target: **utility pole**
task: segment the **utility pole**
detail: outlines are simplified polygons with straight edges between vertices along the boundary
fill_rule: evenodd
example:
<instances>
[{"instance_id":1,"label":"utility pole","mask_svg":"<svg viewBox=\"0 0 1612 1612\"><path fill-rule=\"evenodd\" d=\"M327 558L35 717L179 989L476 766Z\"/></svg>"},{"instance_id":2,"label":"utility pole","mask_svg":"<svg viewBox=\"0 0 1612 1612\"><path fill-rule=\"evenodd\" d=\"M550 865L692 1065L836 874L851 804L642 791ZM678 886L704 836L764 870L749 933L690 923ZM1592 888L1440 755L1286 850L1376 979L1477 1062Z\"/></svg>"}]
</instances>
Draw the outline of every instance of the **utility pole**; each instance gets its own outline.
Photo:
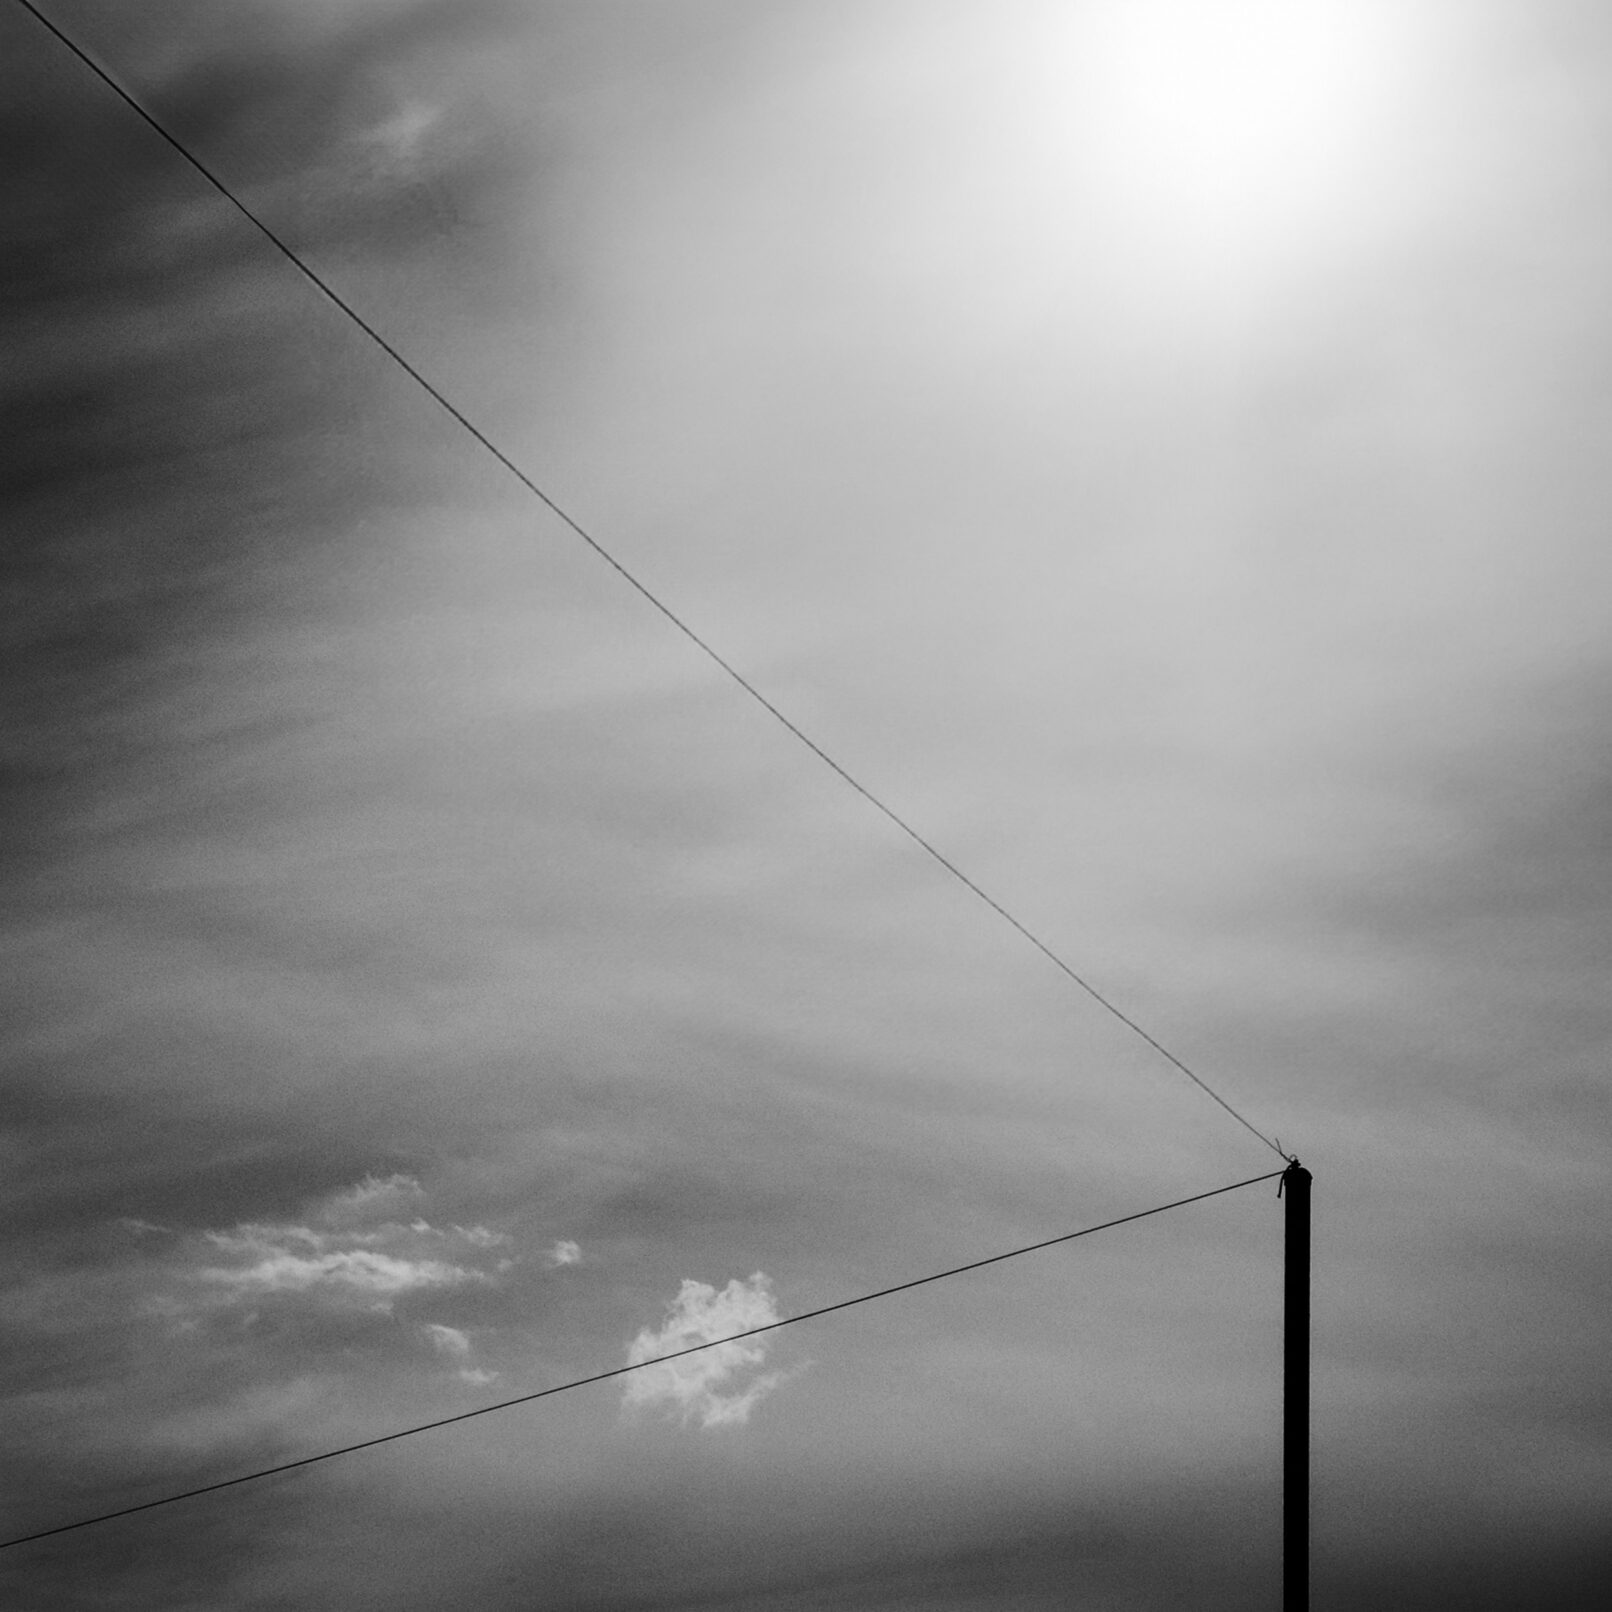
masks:
<instances>
[{"instance_id":1,"label":"utility pole","mask_svg":"<svg viewBox=\"0 0 1612 1612\"><path fill-rule=\"evenodd\" d=\"M1309 1612L1310 1463L1310 1396L1311 1174L1294 1158L1280 1180L1279 1195L1285 1195L1284 1323L1283 1344L1283 1502L1282 1612Z\"/></svg>"}]
</instances>

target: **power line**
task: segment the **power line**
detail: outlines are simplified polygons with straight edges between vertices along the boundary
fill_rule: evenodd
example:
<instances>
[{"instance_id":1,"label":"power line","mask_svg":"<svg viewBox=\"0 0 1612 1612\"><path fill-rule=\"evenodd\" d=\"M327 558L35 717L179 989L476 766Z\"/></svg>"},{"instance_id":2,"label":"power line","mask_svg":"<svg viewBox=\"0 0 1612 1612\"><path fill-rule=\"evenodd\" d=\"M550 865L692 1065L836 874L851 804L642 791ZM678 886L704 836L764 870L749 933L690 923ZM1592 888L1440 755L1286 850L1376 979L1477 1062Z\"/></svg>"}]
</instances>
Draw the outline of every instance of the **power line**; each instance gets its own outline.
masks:
<instances>
[{"instance_id":1,"label":"power line","mask_svg":"<svg viewBox=\"0 0 1612 1612\"><path fill-rule=\"evenodd\" d=\"M1285 1171L1274 1171L1171 1202L903 1282L724 1337L508 1399L153 1500L1 1541L3 1550L301 1468L429 1431L508 1409L834 1313L1120 1226L1282 1176Z\"/></svg>"},{"instance_id":2,"label":"power line","mask_svg":"<svg viewBox=\"0 0 1612 1612\"><path fill-rule=\"evenodd\" d=\"M329 284L125 88L29 0L17 2L110 89L255 228L323 296L344 315L529 492L672 625L772 717L950 875L994 911L1099 1006L1138 1036L1254 1137L1285 1159L1288 1155L1185 1062L1087 980L1044 941L827 752L565 510L406 357Z\"/></svg>"}]
</instances>

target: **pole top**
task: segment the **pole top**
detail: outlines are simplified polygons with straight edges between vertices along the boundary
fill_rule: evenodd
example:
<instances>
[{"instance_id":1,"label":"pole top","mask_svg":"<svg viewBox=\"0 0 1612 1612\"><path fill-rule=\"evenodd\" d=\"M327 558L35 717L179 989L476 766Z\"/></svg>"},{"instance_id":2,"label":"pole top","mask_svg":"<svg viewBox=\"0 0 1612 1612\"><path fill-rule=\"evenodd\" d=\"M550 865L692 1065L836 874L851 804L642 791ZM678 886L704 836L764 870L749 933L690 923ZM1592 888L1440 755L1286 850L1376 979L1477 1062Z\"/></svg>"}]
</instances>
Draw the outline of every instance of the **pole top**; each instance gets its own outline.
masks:
<instances>
[{"instance_id":1,"label":"pole top","mask_svg":"<svg viewBox=\"0 0 1612 1612\"><path fill-rule=\"evenodd\" d=\"M1313 1178L1311 1172L1301 1164L1296 1155L1288 1156L1289 1160L1287 1168L1282 1172L1278 1187L1278 1198L1282 1195L1283 1189L1291 1182L1295 1188L1308 1187Z\"/></svg>"}]
</instances>

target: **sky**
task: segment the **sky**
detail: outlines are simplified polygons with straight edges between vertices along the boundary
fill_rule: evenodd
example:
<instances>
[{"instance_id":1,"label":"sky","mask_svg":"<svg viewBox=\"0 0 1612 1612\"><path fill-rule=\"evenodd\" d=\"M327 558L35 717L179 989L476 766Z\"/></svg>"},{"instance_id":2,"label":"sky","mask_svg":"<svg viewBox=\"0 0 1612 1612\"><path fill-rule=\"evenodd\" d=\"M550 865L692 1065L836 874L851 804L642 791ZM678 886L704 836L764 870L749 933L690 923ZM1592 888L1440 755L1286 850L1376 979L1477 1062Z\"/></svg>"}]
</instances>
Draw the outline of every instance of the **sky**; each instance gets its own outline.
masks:
<instances>
[{"instance_id":1,"label":"sky","mask_svg":"<svg viewBox=\"0 0 1612 1612\"><path fill-rule=\"evenodd\" d=\"M1314 1605L1596 1606L1612 1562L1607 934L1612 933L1612 456L1612 13L1592 0L246 0L232 7L52 0L43 8L605 549L849 771L1248 1119L1243 1128L844 784L505 470L27 12L0 6L5 702L0 933L10 1003L0 1047L0 1501L7 1539L538 1390L1283 1167L1263 1132L1315 1172ZM0 1591L30 1609L893 1609L956 1612L1270 1607L1279 1586L1282 1206L1270 1181L758 1339L0 1554Z\"/></svg>"}]
</instances>

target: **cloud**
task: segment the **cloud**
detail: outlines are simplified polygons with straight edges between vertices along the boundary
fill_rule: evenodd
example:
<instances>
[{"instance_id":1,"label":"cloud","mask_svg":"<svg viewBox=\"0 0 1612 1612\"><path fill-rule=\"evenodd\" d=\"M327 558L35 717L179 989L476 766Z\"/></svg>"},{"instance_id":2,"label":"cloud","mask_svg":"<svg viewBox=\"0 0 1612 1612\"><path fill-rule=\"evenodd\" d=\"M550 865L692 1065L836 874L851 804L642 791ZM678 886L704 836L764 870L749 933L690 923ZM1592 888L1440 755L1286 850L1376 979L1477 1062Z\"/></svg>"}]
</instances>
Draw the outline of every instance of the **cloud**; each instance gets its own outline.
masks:
<instances>
[{"instance_id":1,"label":"cloud","mask_svg":"<svg viewBox=\"0 0 1612 1612\"><path fill-rule=\"evenodd\" d=\"M438 1259L401 1257L364 1249L325 1249L321 1236L302 1227L244 1226L235 1233L206 1233L208 1240L238 1263L202 1268L200 1278L242 1291L305 1291L320 1285L380 1296L388 1303L393 1296L412 1290L452 1286L470 1280L487 1280L485 1272L469 1270Z\"/></svg>"},{"instance_id":2,"label":"cloud","mask_svg":"<svg viewBox=\"0 0 1612 1612\"><path fill-rule=\"evenodd\" d=\"M456 1360L464 1360L469 1357L471 1346L467 1334L457 1328L437 1323L427 1323L421 1328L436 1351Z\"/></svg>"},{"instance_id":3,"label":"cloud","mask_svg":"<svg viewBox=\"0 0 1612 1612\"><path fill-rule=\"evenodd\" d=\"M744 1375L764 1361L767 1343L757 1338L719 1344L700 1353L644 1369L626 1380L623 1403L629 1407L660 1406L677 1415L684 1425L697 1418L701 1427L744 1424L755 1404L779 1383L782 1374L770 1373L755 1377L741 1390L737 1385ZM630 1365L780 1321L769 1278L759 1271L745 1281L733 1278L721 1292L709 1284L685 1279L660 1331L642 1330L628 1348Z\"/></svg>"},{"instance_id":4,"label":"cloud","mask_svg":"<svg viewBox=\"0 0 1612 1612\"><path fill-rule=\"evenodd\" d=\"M460 1329L442 1323L425 1323L421 1329L434 1350L457 1365L456 1375L463 1381L476 1385L484 1385L496 1380L498 1373L471 1365L473 1348L469 1335Z\"/></svg>"},{"instance_id":5,"label":"cloud","mask_svg":"<svg viewBox=\"0 0 1612 1612\"><path fill-rule=\"evenodd\" d=\"M418 166L425 142L441 120L441 109L422 102L414 101L405 104L367 130L362 137L366 143L386 153L391 163L401 170Z\"/></svg>"},{"instance_id":6,"label":"cloud","mask_svg":"<svg viewBox=\"0 0 1612 1612\"><path fill-rule=\"evenodd\" d=\"M372 1176L315 1204L306 1224L250 1222L201 1234L209 1259L192 1274L231 1299L251 1299L270 1294L303 1294L340 1302L362 1299L375 1309L386 1310L403 1294L491 1282L513 1262L505 1256L486 1266L486 1251L507 1245L508 1237L481 1226L438 1228L417 1214L407 1221L384 1217L425 1197L417 1179L397 1174L382 1180Z\"/></svg>"},{"instance_id":7,"label":"cloud","mask_svg":"<svg viewBox=\"0 0 1612 1612\"><path fill-rule=\"evenodd\" d=\"M334 1222L361 1221L379 1214L400 1215L404 1204L423 1198L423 1189L416 1178L395 1172L384 1179L371 1174L350 1188L330 1196L326 1201L323 1213L325 1218Z\"/></svg>"},{"instance_id":8,"label":"cloud","mask_svg":"<svg viewBox=\"0 0 1612 1612\"><path fill-rule=\"evenodd\" d=\"M464 1227L456 1225L453 1229L455 1234L463 1238L474 1247L484 1249L508 1245L513 1241L507 1234L494 1232L485 1227L479 1225ZM419 1229L422 1223L417 1222L414 1229Z\"/></svg>"},{"instance_id":9,"label":"cloud","mask_svg":"<svg viewBox=\"0 0 1612 1612\"><path fill-rule=\"evenodd\" d=\"M577 1264L581 1259L580 1245L574 1241L562 1239L556 1242L547 1255L548 1263L555 1268Z\"/></svg>"}]
</instances>

